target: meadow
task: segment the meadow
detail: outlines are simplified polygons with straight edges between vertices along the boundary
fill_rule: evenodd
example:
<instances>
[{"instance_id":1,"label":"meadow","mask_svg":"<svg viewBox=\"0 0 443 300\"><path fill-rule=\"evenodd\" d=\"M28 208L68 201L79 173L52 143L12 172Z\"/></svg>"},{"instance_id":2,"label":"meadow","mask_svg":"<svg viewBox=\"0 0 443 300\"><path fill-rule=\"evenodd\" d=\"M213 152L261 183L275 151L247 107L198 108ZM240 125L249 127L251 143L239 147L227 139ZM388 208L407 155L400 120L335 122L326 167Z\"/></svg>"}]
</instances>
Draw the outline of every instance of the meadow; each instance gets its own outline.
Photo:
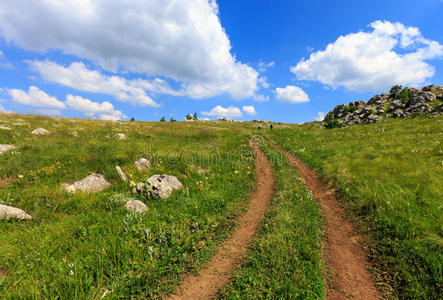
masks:
<instances>
[{"instance_id":1,"label":"meadow","mask_svg":"<svg viewBox=\"0 0 443 300\"><path fill-rule=\"evenodd\" d=\"M171 123L114 122L2 114L0 124L12 130L0 130L0 143L13 144L18 148L0 156L0 203L21 208L33 216L33 220L22 222L12 220L0 222L0 269L6 270L7 275L0 277L0 294L7 299L27 298L98 299L104 296L108 298L157 298L172 291L186 272L195 272L211 257L219 243L229 235L235 225L236 218L246 207L254 178L254 160L245 135L228 124L195 122ZM148 212L143 215L128 212L115 198L141 197L130 193L134 184L154 174L168 174L176 176L185 186L166 200L142 199L148 206ZM90 194L78 193L71 195L60 189L60 184L81 179L93 172L101 173L113 185L103 192ZM141 156L151 160L151 168L145 172L137 171L133 162ZM50 135L32 136L31 131L40 126L50 131ZM122 182L115 169L116 164L129 176L129 182ZM127 140L116 139L116 133L125 133Z\"/></svg>"},{"instance_id":2,"label":"meadow","mask_svg":"<svg viewBox=\"0 0 443 300\"><path fill-rule=\"evenodd\" d=\"M342 204L348 208L349 215L358 223L359 229L369 237L371 256L375 266L373 271L389 283L394 290L392 297L406 298L435 299L442 297L443 282L443 123L443 116L433 118L425 117L410 119L388 119L382 123L360 126L352 126L327 130L321 127L319 123L310 123L287 129L277 129L265 135L304 161L334 187L343 200Z\"/></svg>"}]
</instances>

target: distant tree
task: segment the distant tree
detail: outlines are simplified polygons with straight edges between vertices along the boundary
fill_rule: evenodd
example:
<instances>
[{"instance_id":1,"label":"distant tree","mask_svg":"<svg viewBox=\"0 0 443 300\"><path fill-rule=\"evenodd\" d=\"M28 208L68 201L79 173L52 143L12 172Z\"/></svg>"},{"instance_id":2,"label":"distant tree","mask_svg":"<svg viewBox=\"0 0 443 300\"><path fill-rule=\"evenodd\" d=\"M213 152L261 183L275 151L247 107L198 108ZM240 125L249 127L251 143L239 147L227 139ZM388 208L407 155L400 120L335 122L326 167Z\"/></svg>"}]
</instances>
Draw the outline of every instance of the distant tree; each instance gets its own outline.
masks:
<instances>
[{"instance_id":1,"label":"distant tree","mask_svg":"<svg viewBox=\"0 0 443 300\"><path fill-rule=\"evenodd\" d=\"M170 119L170 122L176 122L176 121L172 116Z\"/></svg>"},{"instance_id":2,"label":"distant tree","mask_svg":"<svg viewBox=\"0 0 443 300\"><path fill-rule=\"evenodd\" d=\"M400 85L394 85L390 90L390 95L391 97L395 97L402 89L402 86Z\"/></svg>"},{"instance_id":3,"label":"distant tree","mask_svg":"<svg viewBox=\"0 0 443 300\"><path fill-rule=\"evenodd\" d=\"M160 119L160 122L165 122L166 120L164 116Z\"/></svg>"},{"instance_id":4,"label":"distant tree","mask_svg":"<svg viewBox=\"0 0 443 300\"><path fill-rule=\"evenodd\" d=\"M198 117L196 112L194 112L193 116L193 120L198 120Z\"/></svg>"},{"instance_id":5,"label":"distant tree","mask_svg":"<svg viewBox=\"0 0 443 300\"><path fill-rule=\"evenodd\" d=\"M129 120L131 121L135 121L134 117L133 117Z\"/></svg>"},{"instance_id":6,"label":"distant tree","mask_svg":"<svg viewBox=\"0 0 443 300\"><path fill-rule=\"evenodd\" d=\"M192 120L193 118L194 117L190 114L187 114L186 116L186 120Z\"/></svg>"}]
</instances>

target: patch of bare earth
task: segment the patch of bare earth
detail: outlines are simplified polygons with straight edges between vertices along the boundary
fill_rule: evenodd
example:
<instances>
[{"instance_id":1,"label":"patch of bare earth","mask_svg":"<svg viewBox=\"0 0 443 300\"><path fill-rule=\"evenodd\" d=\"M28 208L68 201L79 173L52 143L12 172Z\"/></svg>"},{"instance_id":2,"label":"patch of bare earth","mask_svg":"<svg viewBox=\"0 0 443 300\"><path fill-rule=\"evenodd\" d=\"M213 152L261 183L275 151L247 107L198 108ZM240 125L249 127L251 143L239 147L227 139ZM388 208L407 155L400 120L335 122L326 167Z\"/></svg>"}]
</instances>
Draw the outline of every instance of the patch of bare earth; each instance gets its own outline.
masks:
<instances>
[{"instance_id":1,"label":"patch of bare earth","mask_svg":"<svg viewBox=\"0 0 443 300\"><path fill-rule=\"evenodd\" d=\"M260 223L264 217L272 197L274 184L272 169L271 165L261 150L250 139L250 144L254 151L256 159L256 170L257 186L255 191L251 197L248 210L240 217L238 226L230 239L224 242L219 248L215 255L208 264L205 269L201 270L198 276L187 275L175 294L166 299L210 299L215 297L220 288L224 286L230 278L234 270L239 267L246 253L247 248L249 244L256 232Z\"/></svg>"},{"instance_id":2,"label":"patch of bare earth","mask_svg":"<svg viewBox=\"0 0 443 300\"><path fill-rule=\"evenodd\" d=\"M325 230L325 238L323 242L323 257L326 264L327 272L327 276L326 280L327 284L327 299L381 299L382 297L378 291L369 271L370 265L363 247L361 243L362 237L357 234L351 221L347 218L344 210L335 195L335 191L330 189L326 184L319 179L315 172L308 167L300 160L281 147L272 142L271 143L274 147L281 152L289 159L291 164L299 170L303 180L314 195L322 210L322 213L326 221Z\"/></svg>"},{"instance_id":3,"label":"patch of bare earth","mask_svg":"<svg viewBox=\"0 0 443 300\"><path fill-rule=\"evenodd\" d=\"M7 275L8 272L6 271L8 270L2 269L0 267L0 278Z\"/></svg>"}]
</instances>

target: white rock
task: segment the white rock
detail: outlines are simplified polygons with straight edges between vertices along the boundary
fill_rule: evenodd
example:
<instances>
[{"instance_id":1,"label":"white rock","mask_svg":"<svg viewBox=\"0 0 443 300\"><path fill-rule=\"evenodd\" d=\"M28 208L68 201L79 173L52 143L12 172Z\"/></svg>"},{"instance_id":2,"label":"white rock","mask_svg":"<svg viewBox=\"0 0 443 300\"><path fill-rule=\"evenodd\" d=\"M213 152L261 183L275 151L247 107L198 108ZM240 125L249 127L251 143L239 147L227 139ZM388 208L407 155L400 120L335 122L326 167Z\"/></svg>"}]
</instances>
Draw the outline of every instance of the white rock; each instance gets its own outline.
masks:
<instances>
[{"instance_id":1,"label":"white rock","mask_svg":"<svg viewBox=\"0 0 443 300\"><path fill-rule=\"evenodd\" d=\"M0 144L0 155L8 151L16 148L16 146L14 145Z\"/></svg>"},{"instance_id":2,"label":"white rock","mask_svg":"<svg viewBox=\"0 0 443 300\"><path fill-rule=\"evenodd\" d=\"M94 173L90 175L79 181L77 181L72 184L68 184L66 183L62 184L61 188L66 191L70 193L74 193L79 191L88 193L91 192L98 192L102 191L111 185L110 184L110 183L106 181L104 177L100 174L99 174Z\"/></svg>"},{"instance_id":3,"label":"white rock","mask_svg":"<svg viewBox=\"0 0 443 300\"><path fill-rule=\"evenodd\" d=\"M4 126L0 126L0 129L5 130L11 130L11 128L9 127Z\"/></svg>"},{"instance_id":4,"label":"white rock","mask_svg":"<svg viewBox=\"0 0 443 300\"><path fill-rule=\"evenodd\" d=\"M138 200L131 200L127 202L126 202L125 206L127 210L132 211L139 213L145 213L148 209L148 207L142 201Z\"/></svg>"},{"instance_id":5,"label":"white rock","mask_svg":"<svg viewBox=\"0 0 443 300\"><path fill-rule=\"evenodd\" d=\"M28 220L33 218L30 215L26 213L22 210L17 208L4 205L0 204L0 220L3 220L13 218L21 220Z\"/></svg>"},{"instance_id":6,"label":"white rock","mask_svg":"<svg viewBox=\"0 0 443 300\"><path fill-rule=\"evenodd\" d=\"M135 164L136 168L140 171L150 168L151 165L150 164L149 160L148 160L145 158L141 158L135 162Z\"/></svg>"},{"instance_id":7,"label":"white rock","mask_svg":"<svg viewBox=\"0 0 443 300\"><path fill-rule=\"evenodd\" d=\"M31 133L35 135L45 135L49 134L49 131L45 130L47 129L42 128L38 128L34 130Z\"/></svg>"},{"instance_id":8,"label":"white rock","mask_svg":"<svg viewBox=\"0 0 443 300\"><path fill-rule=\"evenodd\" d=\"M117 133L116 135L119 140L126 140L127 138L127 136L125 134L121 133Z\"/></svg>"},{"instance_id":9,"label":"white rock","mask_svg":"<svg viewBox=\"0 0 443 300\"><path fill-rule=\"evenodd\" d=\"M121 166L116 166L116 169L120 177L123 181L127 181L128 179L126 175L122 170L120 167Z\"/></svg>"},{"instance_id":10,"label":"white rock","mask_svg":"<svg viewBox=\"0 0 443 300\"><path fill-rule=\"evenodd\" d=\"M165 199L169 197L174 190L178 190L183 187L182 183L174 176L170 175L155 175L151 177L147 180L149 186L149 190L150 194L154 197L160 197L161 199Z\"/></svg>"},{"instance_id":11,"label":"white rock","mask_svg":"<svg viewBox=\"0 0 443 300\"><path fill-rule=\"evenodd\" d=\"M74 137L78 137L78 135L77 131L73 131L72 134Z\"/></svg>"}]
</instances>

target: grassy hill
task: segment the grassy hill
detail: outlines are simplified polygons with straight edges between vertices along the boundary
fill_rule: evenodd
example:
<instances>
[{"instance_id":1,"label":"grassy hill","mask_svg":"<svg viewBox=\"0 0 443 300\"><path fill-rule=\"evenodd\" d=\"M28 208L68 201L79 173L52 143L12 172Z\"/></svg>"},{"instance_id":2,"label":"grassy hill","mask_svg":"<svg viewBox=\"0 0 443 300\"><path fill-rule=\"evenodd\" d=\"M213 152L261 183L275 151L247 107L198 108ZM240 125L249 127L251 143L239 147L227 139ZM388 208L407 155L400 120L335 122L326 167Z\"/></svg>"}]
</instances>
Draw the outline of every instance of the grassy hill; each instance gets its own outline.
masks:
<instances>
[{"instance_id":1,"label":"grassy hill","mask_svg":"<svg viewBox=\"0 0 443 300\"><path fill-rule=\"evenodd\" d=\"M435 118L424 117L411 119L390 119L378 124L352 126L327 130L321 127L319 123L311 123L288 129L278 129L267 133L270 138L303 160L326 180L335 186L349 208L350 213L361 225L361 229L369 234L373 244L370 248L374 259L379 265L380 273L388 272L391 284L401 298L419 298L436 299L442 296L443 281L442 277L443 259L443 115Z\"/></svg>"},{"instance_id":2,"label":"grassy hill","mask_svg":"<svg viewBox=\"0 0 443 300\"><path fill-rule=\"evenodd\" d=\"M441 297L443 250L443 117L406 119L391 119L382 123L326 130L318 123L299 125L279 125L272 132L267 128L257 132L255 123L208 122L178 122L174 123L118 122L0 114L0 126L12 128L0 130L0 144L14 144L17 148L0 155L0 203L21 208L34 217L29 221L0 221L0 271L7 272L7 276L0 276L0 295L5 298L128 298L157 298L174 291L185 273L198 271L211 257L220 243L229 236L236 225L236 217L247 207L248 197L254 186L254 159L246 139L248 135L263 134L302 159L326 180L336 187L351 217L358 221L360 230L367 233L373 261L378 265L376 271L395 288L392 297L433 299ZM324 296L323 267L320 252L322 230L320 209L294 169L267 145L262 144L273 165L276 187L272 204L245 262L221 293L220 298L285 298L295 295L315 298ZM185 186L166 200L147 199L131 193L134 184L154 174L170 174L176 176ZM60 188L61 184L81 179L94 172L102 174L112 185L103 192L94 194L68 194ZM147 203L149 210L144 216L130 213L119 203L111 200L115 194L125 197L135 197ZM145 171L138 171L133 163L140 157L147 157L153 166ZM129 182L122 182L115 169L116 164L129 176ZM50 135L36 136L30 132L39 127L47 129ZM117 139L117 133L126 134L127 140Z\"/></svg>"}]
</instances>

